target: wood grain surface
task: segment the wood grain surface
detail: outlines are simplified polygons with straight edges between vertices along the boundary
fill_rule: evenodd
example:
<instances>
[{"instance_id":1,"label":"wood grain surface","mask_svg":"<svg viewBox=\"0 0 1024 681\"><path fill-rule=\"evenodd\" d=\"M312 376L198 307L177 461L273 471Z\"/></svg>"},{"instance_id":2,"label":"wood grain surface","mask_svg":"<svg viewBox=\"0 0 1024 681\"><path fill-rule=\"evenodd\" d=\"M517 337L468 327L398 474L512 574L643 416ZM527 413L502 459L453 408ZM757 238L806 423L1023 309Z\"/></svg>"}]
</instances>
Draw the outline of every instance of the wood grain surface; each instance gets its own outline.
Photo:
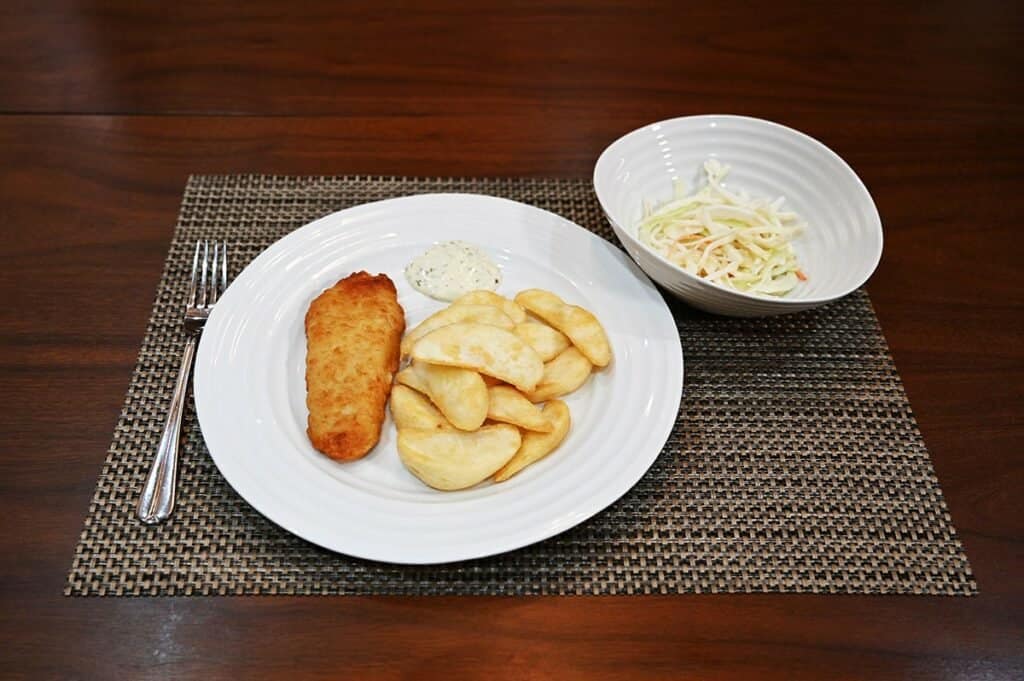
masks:
<instances>
[{"instance_id":1,"label":"wood grain surface","mask_svg":"<svg viewBox=\"0 0 1024 681\"><path fill-rule=\"evenodd\" d=\"M426 2L14 2L0 6L0 540L0 675L6 678L485 678L539 679L898 678L1007 679L1024 677L1024 327L1024 227L1024 10L1011 2L828 3ZM872 191L885 224L885 254L869 288L980 586L977 598L746 595L564 598L283 598L67 599L60 591L142 337L187 174L234 173L587 176L603 146L633 127L664 117L711 112L756 115L794 126L822 140L849 161Z\"/></svg>"}]
</instances>

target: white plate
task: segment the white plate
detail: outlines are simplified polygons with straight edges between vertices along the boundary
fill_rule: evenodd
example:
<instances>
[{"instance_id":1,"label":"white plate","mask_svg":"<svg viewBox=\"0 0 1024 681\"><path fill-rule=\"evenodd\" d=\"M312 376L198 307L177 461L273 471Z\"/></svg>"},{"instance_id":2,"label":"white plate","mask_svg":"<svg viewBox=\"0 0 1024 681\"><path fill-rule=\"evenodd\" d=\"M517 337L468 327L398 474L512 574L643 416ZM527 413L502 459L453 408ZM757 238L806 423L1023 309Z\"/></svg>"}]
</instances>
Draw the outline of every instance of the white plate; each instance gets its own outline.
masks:
<instances>
[{"instance_id":1,"label":"white plate","mask_svg":"<svg viewBox=\"0 0 1024 681\"><path fill-rule=\"evenodd\" d=\"M513 201L478 195L438 194L407 197L358 206L329 215L293 232L264 251L234 280L208 320L197 355L194 393L199 422L213 460L230 485L257 510L283 528L322 547L361 558L400 563L437 563L487 556L531 544L571 528L608 506L632 487L655 461L675 423L682 392L682 352L675 323L661 296L640 270L617 248L557 215ZM329 285L357 270L387 274L396 284L409 328L443 305L414 291L404 279L404 265L435 242L459 239L481 245L503 269L500 293L511 295L524 288L541 287L592 310L604 324L613 346L614 362L568 399L574 422L568 438L556 452L503 484L486 483L461 492L438 492L424 485L403 468L396 451L394 426L388 419L377 447L362 460L336 464L314 450L306 438L304 315L310 301Z\"/></svg>"}]
</instances>

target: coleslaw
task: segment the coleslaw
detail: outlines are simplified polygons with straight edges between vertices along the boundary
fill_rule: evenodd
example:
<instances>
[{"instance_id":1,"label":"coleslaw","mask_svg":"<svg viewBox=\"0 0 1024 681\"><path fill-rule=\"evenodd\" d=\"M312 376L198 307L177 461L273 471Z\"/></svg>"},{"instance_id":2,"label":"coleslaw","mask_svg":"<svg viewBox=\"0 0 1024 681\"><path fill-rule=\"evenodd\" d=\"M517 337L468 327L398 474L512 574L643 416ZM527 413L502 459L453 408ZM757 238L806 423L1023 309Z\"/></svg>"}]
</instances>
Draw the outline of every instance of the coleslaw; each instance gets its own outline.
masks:
<instances>
[{"instance_id":1,"label":"coleslaw","mask_svg":"<svg viewBox=\"0 0 1024 681\"><path fill-rule=\"evenodd\" d=\"M707 183L688 196L682 184L676 184L675 198L655 208L645 203L638 233L640 240L674 264L688 272L721 286L744 292L777 296L785 295L806 278L800 267L790 241L806 226L795 213L782 210L783 196L771 201L728 190L722 184L731 169L714 158L703 163Z\"/></svg>"}]
</instances>

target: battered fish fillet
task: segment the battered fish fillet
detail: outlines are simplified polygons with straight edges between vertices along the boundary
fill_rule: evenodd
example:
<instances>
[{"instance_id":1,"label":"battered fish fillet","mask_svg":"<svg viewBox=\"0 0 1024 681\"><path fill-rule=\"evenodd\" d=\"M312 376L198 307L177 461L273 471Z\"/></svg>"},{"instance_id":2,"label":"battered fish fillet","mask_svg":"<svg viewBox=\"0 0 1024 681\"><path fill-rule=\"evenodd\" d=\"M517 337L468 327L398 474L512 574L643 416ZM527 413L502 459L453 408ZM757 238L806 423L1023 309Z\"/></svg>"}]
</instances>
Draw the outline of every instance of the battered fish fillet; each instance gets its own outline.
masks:
<instances>
[{"instance_id":1,"label":"battered fish fillet","mask_svg":"<svg viewBox=\"0 0 1024 681\"><path fill-rule=\"evenodd\" d=\"M404 312L398 302L395 286L387 276L357 272L341 280L318 296L310 305L305 318L307 345L306 371L307 405L309 413L307 434L314 447L332 459L345 461L360 459L378 443L393 376L399 365L400 342L405 326Z\"/></svg>"}]
</instances>

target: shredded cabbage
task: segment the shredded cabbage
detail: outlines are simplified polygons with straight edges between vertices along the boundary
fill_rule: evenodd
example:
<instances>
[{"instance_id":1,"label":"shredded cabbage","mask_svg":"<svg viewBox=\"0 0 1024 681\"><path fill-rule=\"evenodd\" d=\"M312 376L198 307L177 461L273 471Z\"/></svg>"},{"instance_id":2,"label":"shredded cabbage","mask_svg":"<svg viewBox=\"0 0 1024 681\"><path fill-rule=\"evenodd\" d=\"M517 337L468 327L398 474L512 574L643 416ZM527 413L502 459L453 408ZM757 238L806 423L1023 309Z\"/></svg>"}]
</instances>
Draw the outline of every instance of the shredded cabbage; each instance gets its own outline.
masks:
<instances>
[{"instance_id":1,"label":"shredded cabbage","mask_svg":"<svg viewBox=\"0 0 1024 681\"><path fill-rule=\"evenodd\" d=\"M794 213L780 210L785 198L780 197L772 201L751 197L742 191L735 193L722 186L730 167L710 158L703 166L707 181L695 194L687 195L681 182L675 186L675 198L654 209L645 202L638 232L641 241L686 271L721 286L745 292L781 296L789 292L806 277L800 269L790 240L806 226Z\"/></svg>"}]
</instances>

